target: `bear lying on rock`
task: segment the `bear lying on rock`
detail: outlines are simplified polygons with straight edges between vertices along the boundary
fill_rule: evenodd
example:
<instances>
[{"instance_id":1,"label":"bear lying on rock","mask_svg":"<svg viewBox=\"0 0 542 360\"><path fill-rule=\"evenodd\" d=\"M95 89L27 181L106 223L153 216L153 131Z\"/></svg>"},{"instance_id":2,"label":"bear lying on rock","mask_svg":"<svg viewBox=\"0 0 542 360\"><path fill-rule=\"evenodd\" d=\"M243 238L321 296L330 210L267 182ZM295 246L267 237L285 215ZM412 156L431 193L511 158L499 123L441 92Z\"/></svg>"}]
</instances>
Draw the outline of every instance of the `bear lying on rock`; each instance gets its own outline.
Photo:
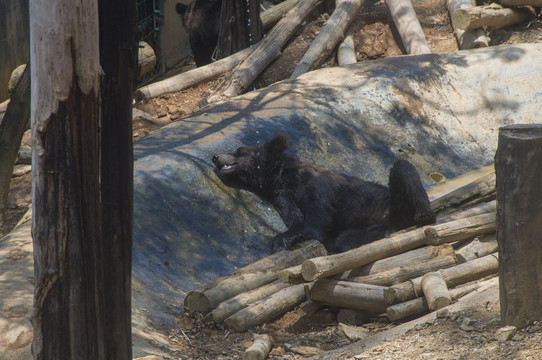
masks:
<instances>
[{"instance_id":1,"label":"bear lying on rock","mask_svg":"<svg viewBox=\"0 0 542 360\"><path fill-rule=\"evenodd\" d=\"M390 171L388 187L336 172L326 170L313 164L303 163L283 152L287 149L287 137L281 134L265 144L241 147L231 154L214 155L213 161L223 182L228 186L248 190L272 204L283 220L289 230L274 237L272 248L273 252L290 248L301 240L314 239L323 243L329 252L334 253L346 251L381 238L392 232L415 225L426 225L435 221L435 213L431 210L429 200L416 170L407 160L397 160Z\"/></svg>"}]
</instances>

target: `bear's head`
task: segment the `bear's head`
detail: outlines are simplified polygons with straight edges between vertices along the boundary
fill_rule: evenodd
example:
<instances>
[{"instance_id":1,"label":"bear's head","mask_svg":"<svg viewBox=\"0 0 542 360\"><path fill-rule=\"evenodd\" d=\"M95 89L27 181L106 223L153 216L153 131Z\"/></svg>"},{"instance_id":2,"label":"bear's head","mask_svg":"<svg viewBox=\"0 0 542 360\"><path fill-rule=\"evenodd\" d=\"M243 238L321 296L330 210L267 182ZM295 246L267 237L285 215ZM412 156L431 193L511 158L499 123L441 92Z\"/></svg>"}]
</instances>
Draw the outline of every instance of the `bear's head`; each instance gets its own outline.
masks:
<instances>
[{"instance_id":1,"label":"bear's head","mask_svg":"<svg viewBox=\"0 0 542 360\"><path fill-rule=\"evenodd\" d=\"M288 148L287 138L284 134L280 134L265 144L250 146L245 146L238 148L234 153L215 155L212 159L222 181L228 186L248 190L261 195L266 191L266 187L275 179L280 176L283 166L290 162L291 158L283 153Z\"/></svg>"}]
</instances>

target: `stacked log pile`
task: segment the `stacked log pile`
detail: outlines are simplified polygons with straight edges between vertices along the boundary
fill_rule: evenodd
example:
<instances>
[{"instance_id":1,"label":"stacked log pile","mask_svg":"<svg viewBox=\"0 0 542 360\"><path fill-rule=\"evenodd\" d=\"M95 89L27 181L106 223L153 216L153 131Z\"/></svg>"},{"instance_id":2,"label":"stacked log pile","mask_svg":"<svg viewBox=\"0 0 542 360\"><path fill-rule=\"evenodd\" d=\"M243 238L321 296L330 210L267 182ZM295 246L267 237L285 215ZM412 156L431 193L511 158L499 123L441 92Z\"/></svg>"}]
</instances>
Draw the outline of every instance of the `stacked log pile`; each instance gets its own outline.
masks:
<instances>
[{"instance_id":1,"label":"stacked log pile","mask_svg":"<svg viewBox=\"0 0 542 360\"><path fill-rule=\"evenodd\" d=\"M328 255L322 245L314 240L306 243L299 249L277 253L239 270L235 274L193 291L186 296L184 306L187 311L196 311L206 314L203 321L223 325L232 330L242 332L271 320L290 310L307 300L327 306L366 312L370 314L386 314L390 321L396 321L438 310L451 304L464 295L477 289L477 280L496 274L498 269L495 210L495 174L491 166L474 176L465 176L466 181L454 190L443 193L432 191L438 195L432 202L432 207L440 212L438 224L404 230L377 241L343 253ZM483 203L476 203L475 199L484 199Z\"/></svg>"}]
</instances>

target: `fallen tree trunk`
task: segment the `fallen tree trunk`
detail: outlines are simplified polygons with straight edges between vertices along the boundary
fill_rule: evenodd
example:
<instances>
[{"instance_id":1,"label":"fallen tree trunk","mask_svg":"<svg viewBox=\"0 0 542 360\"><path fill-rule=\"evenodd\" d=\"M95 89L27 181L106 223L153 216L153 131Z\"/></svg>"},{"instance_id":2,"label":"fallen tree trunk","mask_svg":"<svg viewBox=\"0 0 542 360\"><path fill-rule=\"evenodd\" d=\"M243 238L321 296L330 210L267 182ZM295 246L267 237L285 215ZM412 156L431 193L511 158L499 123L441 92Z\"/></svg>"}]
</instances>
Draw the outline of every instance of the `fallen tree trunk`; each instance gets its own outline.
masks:
<instances>
[{"instance_id":1,"label":"fallen tree trunk","mask_svg":"<svg viewBox=\"0 0 542 360\"><path fill-rule=\"evenodd\" d=\"M498 260L496 254L491 254L447 269L439 270L449 289L459 285L472 281L480 279L486 276L498 273ZM421 296L421 278L417 278L412 280L386 288L384 291L384 296L388 305L391 305L407 301Z\"/></svg>"},{"instance_id":2,"label":"fallen tree trunk","mask_svg":"<svg viewBox=\"0 0 542 360\"><path fill-rule=\"evenodd\" d=\"M314 7L318 4L318 0L307 0L305 1L300 1L288 12L256 47L231 73L214 92L214 94L207 100L210 104L242 93L268 65L280 55L281 49L300 26L302 22Z\"/></svg>"},{"instance_id":3,"label":"fallen tree trunk","mask_svg":"<svg viewBox=\"0 0 542 360\"><path fill-rule=\"evenodd\" d=\"M473 216L473 217L461 219L450 222L427 227L425 228L426 242L427 244L436 245L458 241L471 238L477 236L489 234L496 231L496 213L489 213Z\"/></svg>"},{"instance_id":4,"label":"fallen tree trunk","mask_svg":"<svg viewBox=\"0 0 542 360\"><path fill-rule=\"evenodd\" d=\"M267 334L254 334L254 341L247 349L243 355L243 360L262 360L266 359L273 346L274 342L271 336Z\"/></svg>"},{"instance_id":5,"label":"fallen tree trunk","mask_svg":"<svg viewBox=\"0 0 542 360\"><path fill-rule=\"evenodd\" d=\"M462 30L458 28L452 23L452 24L458 45L458 48L462 50L467 49L485 47L489 47L489 40L487 36L486 31L482 28L475 29L469 30ZM462 5L467 6L476 6L476 2L473 0L447 0L447 4L449 13L451 18L453 13Z\"/></svg>"},{"instance_id":6,"label":"fallen tree trunk","mask_svg":"<svg viewBox=\"0 0 542 360\"><path fill-rule=\"evenodd\" d=\"M425 244L425 237L424 228L420 228L409 232L401 233L382 239L342 253L305 260L302 265L302 272L303 278L307 281L312 281L320 278L327 277L338 274L351 269L365 265L374 261L389 257L421 246Z\"/></svg>"},{"instance_id":7,"label":"fallen tree trunk","mask_svg":"<svg viewBox=\"0 0 542 360\"><path fill-rule=\"evenodd\" d=\"M357 61L354 42L352 35L347 35L344 39L340 44L337 51L337 58L339 66L345 66L351 64L358 62Z\"/></svg>"},{"instance_id":8,"label":"fallen tree trunk","mask_svg":"<svg viewBox=\"0 0 542 360\"><path fill-rule=\"evenodd\" d=\"M381 273L390 270L403 266L429 260L438 257L450 256L455 254L454 250L450 244L443 244L439 246L428 246L421 248L407 251L403 253L380 260L371 263L364 266L347 271L341 274L337 279L344 280L348 280L355 277L364 276Z\"/></svg>"},{"instance_id":9,"label":"fallen tree trunk","mask_svg":"<svg viewBox=\"0 0 542 360\"><path fill-rule=\"evenodd\" d=\"M397 321L411 316L424 314L430 311L425 297L418 298L393 305L387 308L386 312L390 321ZM478 283L473 283L461 287L448 290L452 299L458 299L480 288L482 285Z\"/></svg>"},{"instance_id":10,"label":"fallen tree trunk","mask_svg":"<svg viewBox=\"0 0 542 360\"><path fill-rule=\"evenodd\" d=\"M421 280L421 287L422 291L425 296L430 311L435 311L452 303L452 300L445 281L442 276L439 272L431 272L424 275Z\"/></svg>"},{"instance_id":11,"label":"fallen tree trunk","mask_svg":"<svg viewBox=\"0 0 542 360\"><path fill-rule=\"evenodd\" d=\"M405 49L408 54L423 54L431 52L428 45L417 17L411 2L410 0L387 0L386 2Z\"/></svg>"},{"instance_id":12,"label":"fallen tree trunk","mask_svg":"<svg viewBox=\"0 0 542 360\"><path fill-rule=\"evenodd\" d=\"M312 240L299 249L283 251L272 255L257 262L249 265L237 271L236 274L229 277L225 277L203 287L192 291L187 294L184 300L184 306L187 311L198 311L206 314L215 308L221 303L237 295L254 289L278 279L279 272L283 269L298 264L304 260L321 253L321 247Z\"/></svg>"},{"instance_id":13,"label":"fallen tree trunk","mask_svg":"<svg viewBox=\"0 0 542 360\"><path fill-rule=\"evenodd\" d=\"M365 276L360 276L349 278L348 281L360 283L384 286L388 286L421 276L429 272L451 267L457 265L458 262L455 254L450 256L438 257L420 262L402 266L383 272Z\"/></svg>"},{"instance_id":14,"label":"fallen tree trunk","mask_svg":"<svg viewBox=\"0 0 542 360\"><path fill-rule=\"evenodd\" d=\"M251 305L230 316L224 321L224 325L229 328L239 332L243 332L254 326L260 325L292 309L306 299L304 286L307 284L301 284L288 287L272 295L265 300Z\"/></svg>"},{"instance_id":15,"label":"fallen tree trunk","mask_svg":"<svg viewBox=\"0 0 542 360\"><path fill-rule=\"evenodd\" d=\"M381 313L386 311L386 303L384 297L384 287L375 285L363 284L353 282L330 279L320 279L315 282L310 291L310 300L331 306L350 309L369 311L375 313Z\"/></svg>"},{"instance_id":16,"label":"fallen tree trunk","mask_svg":"<svg viewBox=\"0 0 542 360\"><path fill-rule=\"evenodd\" d=\"M463 30L474 29L482 27L503 27L518 24L534 18L534 14L529 8L519 8L515 9L509 8L503 8L494 4L487 6L462 6L452 14L452 22L458 28Z\"/></svg>"},{"instance_id":17,"label":"fallen tree trunk","mask_svg":"<svg viewBox=\"0 0 542 360\"><path fill-rule=\"evenodd\" d=\"M203 318L204 323L212 322L220 325L225 319L251 304L266 298L275 293L289 286L290 285L279 281L272 282L274 283L267 284L252 290L235 296L221 303Z\"/></svg>"},{"instance_id":18,"label":"fallen tree trunk","mask_svg":"<svg viewBox=\"0 0 542 360\"><path fill-rule=\"evenodd\" d=\"M179 91L202 82L211 80L232 69L236 66L252 52L253 48L247 48L232 55L207 65L199 67L163 80L138 88L135 93L135 97L136 101L147 100L171 92Z\"/></svg>"},{"instance_id":19,"label":"fallen tree trunk","mask_svg":"<svg viewBox=\"0 0 542 360\"><path fill-rule=\"evenodd\" d=\"M495 175L494 166L490 165L446 182L444 185L438 185L429 190L430 195L432 199L431 204L432 209L440 215L460 209L471 206L475 203L491 200L495 198Z\"/></svg>"},{"instance_id":20,"label":"fallen tree trunk","mask_svg":"<svg viewBox=\"0 0 542 360\"><path fill-rule=\"evenodd\" d=\"M322 26L319 33L316 38L312 41L308 50L299 62L289 79L295 79L300 75L318 67L331 53L336 46L344 37L346 31L358 12L365 0L341 0L326 23Z\"/></svg>"}]
</instances>

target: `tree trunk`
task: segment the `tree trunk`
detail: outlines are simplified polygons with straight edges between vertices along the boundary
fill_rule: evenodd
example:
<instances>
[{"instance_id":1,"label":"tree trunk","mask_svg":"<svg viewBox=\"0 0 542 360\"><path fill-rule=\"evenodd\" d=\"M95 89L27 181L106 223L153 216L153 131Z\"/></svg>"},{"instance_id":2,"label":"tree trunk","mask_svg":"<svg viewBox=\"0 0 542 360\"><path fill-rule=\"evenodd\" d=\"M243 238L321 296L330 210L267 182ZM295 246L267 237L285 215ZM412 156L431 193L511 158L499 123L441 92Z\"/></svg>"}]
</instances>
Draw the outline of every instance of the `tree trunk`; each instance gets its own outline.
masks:
<instances>
[{"instance_id":1,"label":"tree trunk","mask_svg":"<svg viewBox=\"0 0 542 360\"><path fill-rule=\"evenodd\" d=\"M216 60L224 58L259 42L262 37L262 29L260 17L260 0L223 0L222 2L218 41L214 58Z\"/></svg>"},{"instance_id":2,"label":"tree trunk","mask_svg":"<svg viewBox=\"0 0 542 360\"><path fill-rule=\"evenodd\" d=\"M131 359L131 324L130 320L132 157L131 140L131 101L135 78L137 51L134 38L135 4L114 2L118 9L105 8L113 6L103 3L101 25L104 36L100 65L98 1L79 2L76 7L67 0L37 1L30 2L31 46L31 77L32 81L31 108L33 151L33 223L35 288L33 317L34 335L32 350L35 359ZM131 42L121 41L129 33Z\"/></svg>"},{"instance_id":3,"label":"tree trunk","mask_svg":"<svg viewBox=\"0 0 542 360\"><path fill-rule=\"evenodd\" d=\"M100 43L101 65L104 72L101 91L102 96L101 151L101 194L102 228L100 243L104 250L102 258L97 259L104 269L102 301L105 301L104 332L104 340L107 344L106 351L106 359L131 359L132 342L131 335L131 294L133 203L133 163L132 104L136 83L138 60L138 43L135 37L137 13L136 3L129 0L114 1L98 0L100 25Z\"/></svg>"},{"instance_id":4,"label":"tree trunk","mask_svg":"<svg viewBox=\"0 0 542 360\"><path fill-rule=\"evenodd\" d=\"M504 324L522 328L534 321L542 320L542 251L540 235L542 231L542 212L540 179L542 174L542 125L513 125L500 129L496 156L498 228L497 235L499 247L499 264L501 318Z\"/></svg>"},{"instance_id":5,"label":"tree trunk","mask_svg":"<svg viewBox=\"0 0 542 360\"><path fill-rule=\"evenodd\" d=\"M17 83L11 95L11 99L3 119L0 123L0 161L0 236L4 236L4 226L5 214L13 169L24 132L28 127L30 116L30 70L27 65L20 79Z\"/></svg>"}]
</instances>

